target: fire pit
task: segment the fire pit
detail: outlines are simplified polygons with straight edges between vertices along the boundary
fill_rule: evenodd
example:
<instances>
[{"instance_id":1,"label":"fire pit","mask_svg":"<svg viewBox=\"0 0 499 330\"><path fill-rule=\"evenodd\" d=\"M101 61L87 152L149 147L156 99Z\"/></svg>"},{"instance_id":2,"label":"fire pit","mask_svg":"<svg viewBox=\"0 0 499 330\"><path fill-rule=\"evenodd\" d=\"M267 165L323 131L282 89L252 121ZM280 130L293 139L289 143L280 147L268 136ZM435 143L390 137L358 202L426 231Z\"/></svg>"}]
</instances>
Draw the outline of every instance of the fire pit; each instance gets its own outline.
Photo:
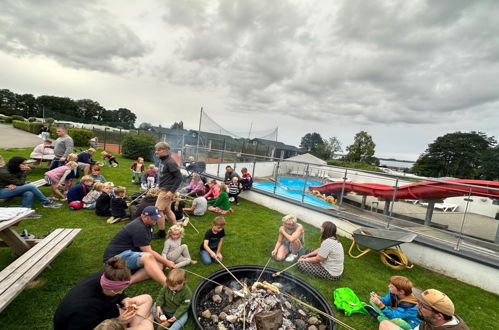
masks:
<instances>
[{"instance_id":1,"label":"fire pit","mask_svg":"<svg viewBox=\"0 0 499 330\"><path fill-rule=\"evenodd\" d=\"M336 324L322 315L287 296L290 295L328 314L333 315L330 306L322 295L314 288L302 280L288 273L283 273L277 277L271 276L280 270L267 267L256 285L255 283L264 267L256 265L241 265L228 268L240 282L247 285L247 291L243 289L225 269L210 274L207 278L223 285L221 286L204 279L195 289L192 301L192 312L199 328L208 330L243 329L243 320L245 320L245 329L252 330L305 329L316 330L336 329Z\"/></svg>"}]
</instances>

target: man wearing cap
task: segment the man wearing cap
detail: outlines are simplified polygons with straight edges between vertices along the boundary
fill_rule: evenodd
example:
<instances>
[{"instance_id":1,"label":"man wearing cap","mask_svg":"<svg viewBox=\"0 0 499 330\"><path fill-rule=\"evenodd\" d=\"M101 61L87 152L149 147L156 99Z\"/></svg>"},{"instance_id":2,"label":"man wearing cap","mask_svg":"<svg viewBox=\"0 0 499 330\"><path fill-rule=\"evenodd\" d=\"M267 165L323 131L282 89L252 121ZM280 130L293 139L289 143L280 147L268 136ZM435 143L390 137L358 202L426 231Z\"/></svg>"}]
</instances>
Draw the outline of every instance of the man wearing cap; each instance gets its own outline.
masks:
<instances>
[{"instance_id":1,"label":"man wearing cap","mask_svg":"<svg viewBox=\"0 0 499 330\"><path fill-rule=\"evenodd\" d=\"M156 201L156 205L163 215L168 218L171 225L176 225L176 220L175 215L171 209L171 203L174 195L182 180L182 176L178 165L175 160L171 157L169 145L165 142L160 142L155 145L155 155L160 158L159 173L159 181L158 188L161 190ZM158 220L158 232L153 235L153 239L158 239L165 238L166 235L165 230L165 218Z\"/></svg>"},{"instance_id":2,"label":"man wearing cap","mask_svg":"<svg viewBox=\"0 0 499 330\"><path fill-rule=\"evenodd\" d=\"M132 272L131 283L139 282L150 278L162 285L166 285L166 277L163 272L163 266L174 268L175 264L171 261L163 257L151 248L150 243L152 236L153 227L162 216L159 211L155 206L148 206L143 211L140 217L134 220L122 228L114 237L105 249L103 258L104 262L113 256L118 257L123 259Z\"/></svg>"},{"instance_id":3,"label":"man wearing cap","mask_svg":"<svg viewBox=\"0 0 499 330\"><path fill-rule=\"evenodd\" d=\"M418 315L422 321L418 326L413 329L418 330L438 330L442 329L465 330L469 330L469 328L461 318L455 314L455 309L453 303L449 297L443 293L435 289L429 289L422 292L414 289L413 293L419 301L418 310L419 310ZM380 322L379 329L399 329L397 325L387 320Z\"/></svg>"}]
</instances>

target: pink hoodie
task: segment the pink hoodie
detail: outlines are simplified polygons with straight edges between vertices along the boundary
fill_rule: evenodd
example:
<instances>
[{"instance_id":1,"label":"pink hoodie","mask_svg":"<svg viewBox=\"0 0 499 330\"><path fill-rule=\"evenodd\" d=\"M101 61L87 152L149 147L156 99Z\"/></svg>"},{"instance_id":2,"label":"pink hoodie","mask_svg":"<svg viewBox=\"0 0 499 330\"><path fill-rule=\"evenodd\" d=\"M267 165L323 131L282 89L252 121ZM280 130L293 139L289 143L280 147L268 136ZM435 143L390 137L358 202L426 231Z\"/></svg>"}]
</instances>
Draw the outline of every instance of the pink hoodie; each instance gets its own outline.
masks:
<instances>
[{"instance_id":1,"label":"pink hoodie","mask_svg":"<svg viewBox=\"0 0 499 330\"><path fill-rule=\"evenodd\" d=\"M209 191L204 197L207 199L210 197L212 197L214 199L218 198L218 197L220 194L220 188L219 184L215 184Z\"/></svg>"}]
</instances>

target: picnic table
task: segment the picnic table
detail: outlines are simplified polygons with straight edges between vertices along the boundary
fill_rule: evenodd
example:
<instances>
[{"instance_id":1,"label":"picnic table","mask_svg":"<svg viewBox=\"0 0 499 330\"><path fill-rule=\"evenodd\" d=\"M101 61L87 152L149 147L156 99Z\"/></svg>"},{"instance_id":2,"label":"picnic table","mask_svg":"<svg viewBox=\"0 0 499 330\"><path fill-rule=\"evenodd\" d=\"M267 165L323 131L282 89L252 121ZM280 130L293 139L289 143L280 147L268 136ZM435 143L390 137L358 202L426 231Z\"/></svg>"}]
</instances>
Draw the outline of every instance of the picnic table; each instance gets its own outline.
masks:
<instances>
[{"instance_id":1,"label":"picnic table","mask_svg":"<svg viewBox=\"0 0 499 330\"><path fill-rule=\"evenodd\" d=\"M34 210L26 208L19 208L15 207L9 208L2 207L0 210L4 212L0 218L0 239L2 239L5 245L11 248L13 253L19 257L30 249L30 245L12 228L18 225L25 217L35 212ZM9 213L13 216L6 220L2 220L9 217Z\"/></svg>"}]
</instances>

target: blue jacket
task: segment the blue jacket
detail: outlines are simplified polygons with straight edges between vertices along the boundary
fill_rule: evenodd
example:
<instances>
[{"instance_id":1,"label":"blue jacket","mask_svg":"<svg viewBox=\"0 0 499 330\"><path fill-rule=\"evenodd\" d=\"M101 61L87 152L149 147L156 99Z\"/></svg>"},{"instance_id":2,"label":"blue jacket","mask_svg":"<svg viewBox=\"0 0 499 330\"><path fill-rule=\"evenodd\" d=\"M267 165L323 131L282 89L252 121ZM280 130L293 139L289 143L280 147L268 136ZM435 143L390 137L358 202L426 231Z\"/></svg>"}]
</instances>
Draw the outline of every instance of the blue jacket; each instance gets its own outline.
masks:
<instances>
[{"instance_id":1,"label":"blue jacket","mask_svg":"<svg viewBox=\"0 0 499 330\"><path fill-rule=\"evenodd\" d=\"M80 153L79 153L77 157L77 162L85 163L90 164L92 165L96 163L92 158L88 152L89 151L85 151Z\"/></svg>"},{"instance_id":2,"label":"blue jacket","mask_svg":"<svg viewBox=\"0 0 499 330\"><path fill-rule=\"evenodd\" d=\"M418 313L417 300L413 294L410 295L399 301L397 297L388 290L388 294L380 299L385 306L382 310L383 314L389 318L389 319L400 318L406 321L411 327L411 328L415 328L421 321L417 316Z\"/></svg>"},{"instance_id":3,"label":"blue jacket","mask_svg":"<svg viewBox=\"0 0 499 330\"><path fill-rule=\"evenodd\" d=\"M90 191L90 188L86 187L83 183L80 183L70 188L67 194L67 199L68 203L72 202L73 201L82 201L83 197Z\"/></svg>"}]
</instances>

